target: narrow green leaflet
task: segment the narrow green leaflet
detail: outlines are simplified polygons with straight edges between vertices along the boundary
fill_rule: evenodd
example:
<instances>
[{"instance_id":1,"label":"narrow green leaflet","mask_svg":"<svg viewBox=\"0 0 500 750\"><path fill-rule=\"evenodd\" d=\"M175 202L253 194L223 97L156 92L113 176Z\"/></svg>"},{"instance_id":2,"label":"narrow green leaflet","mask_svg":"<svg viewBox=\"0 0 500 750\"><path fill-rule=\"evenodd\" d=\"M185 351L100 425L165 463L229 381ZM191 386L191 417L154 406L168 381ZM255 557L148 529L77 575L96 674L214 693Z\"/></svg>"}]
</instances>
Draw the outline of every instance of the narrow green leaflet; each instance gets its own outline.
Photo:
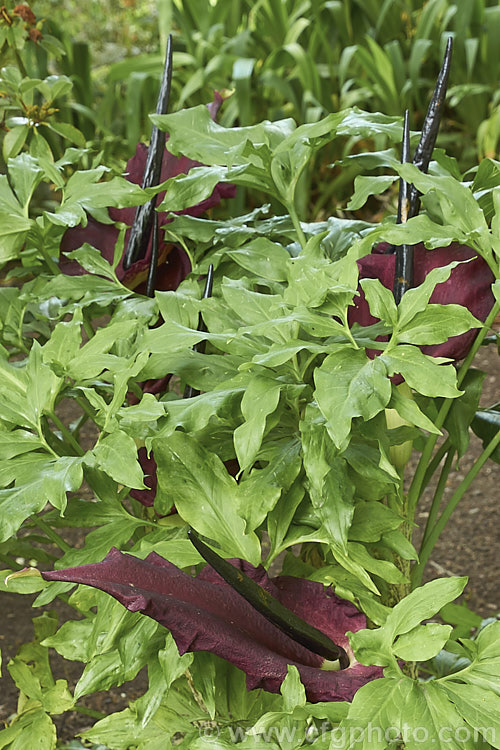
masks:
<instances>
[{"instance_id":1,"label":"narrow green leaflet","mask_svg":"<svg viewBox=\"0 0 500 750\"><path fill-rule=\"evenodd\" d=\"M195 400L189 399L181 399L165 402L167 417L156 437L161 437L171 434L180 426L185 433L196 433L204 429L212 419L217 419L219 424L226 423L231 426L236 420L233 415L237 414L244 389L235 387L200 394ZM189 384L197 388L200 382L189 380Z\"/></svg>"},{"instance_id":2,"label":"narrow green leaflet","mask_svg":"<svg viewBox=\"0 0 500 750\"><path fill-rule=\"evenodd\" d=\"M371 195L378 195L390 188L397 178L396 176L385 175L381 176L367 176L361 175L355 178L354 184L355 190L351 198L346 207L348 210L355 211L361 208L366 202Z\"/></svg>"},{"instance_id":3,"label":"narrow green leaflet","mask_svg":"<svg viewBox=\"0 0 500 750\"><path fill-rule=\"evenodd\" d=\"M425 355L416 347L409 345L400 345L377 357L385 363L389 377L397 373L401 374L408 385L418 393L430 397L441 396L454 399L462 393L456 388L456 371L452 364L439 364L444 358L435 358Z\"/></svg>"},{"instance_id":4,"label":"narrow green leaflet","mask_svg":"<svg viewBox=\"0 0 500 750\"><path fill-rule=\"evenodd\" d=\"M471 684L465 685L447 681L444 685L444 690L463 719L479 733L495 748L500 748L500 696L496 695L490 690L486 690Z\"/></svg>"},{"instance_id":5,"label":"narrow green leaflet","mask_svg":"<svg viewBox=\"0 0 500 750\"><path fill-rule=\"evenodd\" d=\"M346 111L346 115L338 128L338 133L348 135L360 135L364 137L369 137L382 134L388 136L393 142L397 142L401 141L402 123L397 118L379 113L370 113L363 111L356 107Z\"/></svg>"},{"instance_id":6,"label":"narrow green leaflet","mask_svg":"<svg viewBox=\"0 0 500 750\"><path fill-rule=\"evenodd\" d=\"M400 416L408 422L432 433L437 434L441 434L440 430L435 427L433 423L419 408L417 404L414 400L403 395L397 387L393 387L392 392L391 399L389 403L389 408L396 410Z\"/></svg>"},{"instance_id":7,"label":"narrow green leaflet","mask_svg":"<svg viewBox=\"0 0 500 750\"><path fill-rule=\"evenodd\" d=\"M253 274L268 280L281 282L286 280L286 272L285 267L290 258L289 254L283 246L265 237L257 237L236 250L230 250L226 254L242 267Z\"/></svg>"},{"instance_id":8,"label":"narrow green leaflet","mask_svg":"<svg viewBox=\"0 0 500 750\"><path fill-rule=\"evenodd\" d=\"M17 429L10 431L6 431L0 430L0 460L8 460L20 455L39 450L46 447L38 436L21 429Z\"/></svg>"},{"instance_id":9,"label":"narrow green leaflet","mask_svg":"<svg viewBox=\"0 0 500 750\"><path fill-rule=\"evenodd\" d=\"M27 235L32 226L33 221L29 219L26 212L20 204L11 189L6 175L0 175L0 263L4 263L18 257L24 244Z\"/></svg>"},{"instance_id":10,"label":"narrow green leaflet","mask_svg":"<svg viewBox=\"0 0 500 750\"><path fill-rule=\"evenodd\" d=\"M248 477L240 480L238 487L240 498L240 506L246 520L247 528L252 530L258 528L272 512L281 497L285 497L299 474L302 464L300 455L301 451L301 442L295 437L289 440L275 441L266 444L259 454L259 462L268 462L264 468L254 468ZM293 506L293 499L282 501Z\"/></svg>"},{"instance_id":11,"label":"narrow green leaflet","mask_svg":"<svg viewBox=\"0 0 500 750\"><path fill-rule=\"evenodd\" d=\"M163 750L165 746L177 732L182 732L183 735L192 730L192 725L185 715L176 715L169 709L160 705L152 720L146 726L142 726L142 716L138 714L134 707L113 713L98 721L89 729L81 734L82 739L93 744L94 748L107 748L113 745L113 750L127 750L133 741L138 750ZM206 719L206 714L199 707L196 712L192 710L188 713L189 719L200 721Z\"/></svg>"},{"instance_id":12,"label":"narrow green leaflet","mask_svg":"<svg viewBox=\"0 0 500 750\"><path fill-rule=\"evenodd\" d=\"M399 584L407 582L405 577L392 561L380 559L371 555L364 545L349 541L347 547L347 554L352 566L356 565L369 573L377 576L383 581L388 583Z\"/></svg>"},{"instance_id":13,"label":"narrow green leaflet","mask_svg":"<svg viewBox=\"0 0 500 750\"><path fill-rule=\"evenodd\" d=\"M56 746L56 728L51 719L37 701L29 701L24 705L24 710L10 726L0 731L0 748L19 748L30 747L39 750L54 750Z\"/></svg>"},{"instance_id":14,"label":"narrow green leaflet","mask_svg":"<svg viewBox=\"0 0 500 750\"><path fill-rule=\"evenodd\" d=\"M318 409L309 405L304 420L301 424L301 431L304 462L310 497L318 516L334 542L347 552L347 538L354 512L354 486L348 475L346 460L337 456L337 452L326 429L325 423Z\"/></svg>"},{"instance_id":15,"label":"narrow green leaflet","mask_svg":"<svg viewBox=\"0 0 500 750\"><path fill-rule=\"evenodd\" d=\"M245 421L234 432L234 443L237 459L242 470L249 468L253 463L261 445L266 425L266 418L275 411L278 405L281 388L281 384L269 378L256 374L249 381L241 401L241 411Z\"/></svg>"},{"instance_id":16,"label":"narrow green leaflet","mask_svg":"<svg viewBox=\"0 0 500 750\"><path fill-rule=\"evenodd\" d=\"M464 683L492 693L500 698L500 621L495 621L480 630L474 641L466 641L467 645L473 648L476 653L471 664L464 669L440 681L446 686L455 688L459 684Z\"/></svg>"},{"instance_id":17,"label":"narrow green leaflet","mask_svg":"<svg viewBox=\"0 0 500 750\"><path fill-rule=\"evenodd\" d=\"M150 660L148 667L149 689L134 705L143 728L149 723L173 683L184 674L191 665L195 655L187 652L180 657L173 637L168 633L165 639L165 646L158 651L157 660Z\"/></svg>"},{"instance_id":18,"label":"narrow green leaflet","mask_svg":"<svg viewBox=\"0 0 500 750\"><path fill-rule=\"evenodd\" d=\"M273 324L275 319L278 319L288 311L281 295L265 294L246 288L248 281L225 279L222 288L222 294L225 302L231 310L231 314L235 313L243 319L246 326L256 325L260 323L266 323L270 328Z\"/></svg>"},{"instance_id":19,"label":"narrow green leaflet","mask_svg":"<svg viewBox=\"0 0 500 750\"><path fill-rule=\"evenodd\" d=\"M455 240L466 243L468 239L459 228L450 224L439 224L435 222L426 214L422 214L408 220L405 224L394 224L392 220L387 220L378 225L360 239L354 241L349 249L349 257L359 258L369 255L374 244L381 241L385 241L395 245L408 244L416 244L425 238L425 247L430 248L446 247Z\"/></svg>"},{"instance_id":20,"label":"narrow green leaflet","mask_svg":"<svg viewBox=\"0 0 500 750\"><path fill-rule=\"evenodd\" d=\"M26 391L26 399L30 409L33 423L39 426L41 415L53 410L56 397L63 384L63 380L56 375L49 366L43 363L43 354L42 349L36 340L34 342L28 360L26 367L27 384Z\"/></svg>"},{"instance_id":21,"label":"narrow green leaflet","mask_svg":"<svg viewBox=\"0 0 500 750\"><path fill-rule=\"evenodd\" d=\"M424 661L432 658L438 654L444 647L451 633L452 629L452 625L441 625L437 623L428 623L425 625L418 625L410 631L399 636L394 645L394 653L400 658L407 661Z\"/></svg>"},{"instance_id":22,"label":"narrow green leaflet","mask_svg":"<svg viewBox=\"0 0 500 750\"><path fill-rule=\"evenodd\" d=\"M81 310L77 310L74 315L71 321L58 323L53 330L50 338L42 349L42 359L45 364L52 365L56 372L60 372L58 368L64 372L66 367L78 354L82 340L81 333L82 317Z\"/></svg>"},{"instance_id":23,"label":"narrow green leaflet","mask_svg":"<svg viewBox=\"0 0 500 750\"><path fill-rule=\"evenodd\" d=\"M360 284L364 292L369 305L370 311L373 316L392 326L396 325L397 317L397 309L392 291L383 286L379 279L361 279Z\"/></svg>"},{"instance_id":24,"label":"narrow green leaflet","mask_svg":"<svg viewBox=\"0 0 500 750\"><path fill-rule=\"evenodd\" d=\"M388 378L385 364L380 357L370 360L363 351L346 349L326 358L320 367L315 370L314 377L316 388L314 393L321 411L327 422L327 429L337 449L341 451L347 447L352 418L361 416L365 420L369 420L385 408L391 398L391 384Z\"/></svg>"},{"instance_id":25,"label":"narrow green leaflet","mask_svg":"<svg viewBox=\"0 0 500 750\"><path fill-rule=\"evenodd\" d=\"M99 182L108 169L102 166L95 169L75 171L68 181L63 191L63 198L60 205L52 212L45 212L45 216L53 223L61 226L72 227L81 223L85 226L87 222L87 211L114 206L118 207L140 205L148 200L148 195L139 186L120 177L115 177L107 182Z\"/></svg>"},{"instance_id":26,"label":"narrow green leaflet","mask_svg":"<svg viewBox=\"0 0 500 750\"><path fill-rule=\"evenodd\" d=\"M349 538L351 541L374 542L378 541L385 533L399 528L403 519L393 510L386 505L378 502L367 502L358 500L355 505L353 520L349 532Z\"/></svg>"},{"instance_id":27,"label":"narrow green leaflet","mask_svg":"<svg viewBox=\"0 0 500 750\"><path fill-rule=\"evenodd\" d=\"M113 648L102 646L103 650L99 650L87 663L81 676L75 688L75 699L100 690L107 690L111 687L133 679L139 671L157 651L161 637L158 633L158 623L146 617L142 617L129 628L120 634L119 643ZM99 627L101 635L103 631L102 622Z\"/></svg>"},{"instance_id":28,"label":"narrow green leaflet","mask_svg":"<svg viewBox=\"0 0 500 750\"><path fill-rule=\"evenodd\" d=\"M18 200L25 210L26 216L28 207L35 189L42 180L44 175L43 171L38 164L38 160L27 154L23 153L7 162L9 176L12 182Z\"/></svg>"},{"instance_id":29,"label":"narrow green leaflet","mask_svg":"<svg viewBox=\"0 0 500 750\"><path fill-rule=\"evenodd\" d=\"M481 328L483 324L477 319L463 306L454 304L442 305L428 304L425 310L416 314L406 326L396 334L395 339L399 342L420 345L428 345L442 343L452 336L456 336L475 328Z\"/></svg>"},{"instance_id":30,"label":"narrow green leaflet","mask_svg":"<svg viewBox=\"0 0 500 750\"><path fill-rule=\"evenodd\" d=\"M97 377L105 369L113 370L127 365L126 359L109 353L112 349L116 349L117 344L121 342L128 345L137 330L137 321L132 319L108 323L106 327L99 329L94 336L77 351L75 356L66 367L67 374L78 382Z\"/></svg>"},{"instance_id":31,"label":"narrow green leaflet","mask_svg":"<svg viewBox=\"0 0 500 750\"><path fill-rule=\"evenodd\" d=\"M428 176L411 164L401 164L396 167L402 177L415 185L420 192L431 196L433 209L434 212L439 212L443 221L456 226L458 231L462 233L468 242L475 247L480 244L483 257L490 263L492 259L490 233L483 212L474 197L470 188L450 176Z\"/></svg>"},{"instance_id":32,"label":"narrow green leaflet","mask_svg":"<svg viewBox=\"0 0 500 750\"><path fill-rule=\"evenodd\" d=\"M25 520L32 514L42 511L48 502L63 512L66 506L66 492L79 490L83 477L81 462L82 458L66 456L43 462L39 461L32 465L31 472L25 471L17 485L11 488L0 490L0 542L5 541L15 534Z\"/></svg>"},{"instance_id":33,"label":"narrow green leaflet","mask_svg":"<svg viewBox=\"0 0 500 750\"><path fill-rule=\"evenodd\" d=\"M242 143L248 140L255 144L265 144L273 148L295 129L295 123L290 119L273 122L265 121L254 126L235 128L225 128L213 121L207 108L203 105L168 115L151 115L150 120L160 129L169 132L169 151L176 155L186 155L205 164L233 166L233 161Z\"/></svg>"},{"instance_id":34,"label":"narrow green leaflet","mask_svg":"<svg viewBox=\"0 0 500 750\"><path fill-rule=\"evenodd\" d=\"M398 308L398 330L406 329L409 323L417 314L426 311L429 301L431 295L437 285L446 281L450 278L451 272L461 262L455 261L447 265L432 269L427 275L423 283L416 287L408 290L402 298Z\"/></svg>"},{"instance_id":35,"label":"narrow green leaflet","mask_svg":"<svg viewBox=\"0 0 500 750\"><path fill-rule=\"evenodd\" d=\"M81 247L65 254L71 260L76 260L84 269L90 273L103 276L112 281L118 282L112 267L103 256L101 252L85 242Z\"/></svg>"},{"instance_id":36,"label":"narrow green leaflet","mask_svg":"<svg viewBox=\"0 0 500 750\"><path fill-rule=\"evenodd\" d=\"M168 512L173 501L181 517L197 531L220 544L224 550L238 557L249 560L256 566L260 560L260 545L255 533L246 534L244 521L239 512L239 499L237 483L229 474L221 460L186 434L177 431L171 435L153 442L155 458L158 467L157 472L159 489L166 499L157 505L158 512Z\"/></svg>"},{"instance_id":37,"label":"narrow green leaflet","mask_svg":"<svg viewBox=\"0 0 500 750\"><path fill-rule=\"evenodd\" d=\"M418 628L420 622L434 616L446 604L458 597L465 587L467 578L436 579L416 589L394 606L382 627L376 630L367 630L359 631L351 636L351 644L359 661L364 664L392 665L396 668L395 655L397 651L397 645L391 646L398 635L408 634L416 628L415 639L423 655L426 650L433 651L440 636L436 635L437 631ZM403 651L413 648L411 636L407 636L403 641Z\"/></svg>"},{"instance_id":38,"label":"narrow green leaflet","mask_svg":"<svg viewBox=\"0 0 500 750\"><path fill-rule=\"evenodd\" d=\"M457 450L458 458L462 457L466 453L470 438L470 426L474 419L479 406L483 383L486 373L476 369L470 368L467 372L461 384L461 388L464 392L462 396L454 401L445 421L444 426L448 432L451 443Z\"/></svg>"},{"instance_id":39,"label":"narrow green leaflet","mask_svg":"<svg viewBox=\"0 0 500 750\"><path fill-rule=\"evenodd\" d=\"M117 482L131 488L144 489L143 474L137 458L137 447L132 437L120 430L115 430L98 441L88 459L95 461L96 466L101 469Z\"/></svg>"},{"instance_id":40,"label":"narrow green leaflet","mask_svg":"<svg viewBox=\"0 0 500 750\"><path fill-rule=\"evenodd\" d=\"M99 485L96 477L100 472L91 472L86 468L86 478L99 499L98 503L90 503L86 500L72 498L66 510L65 516L69 525L84 529L96 527L86 535L83 547L73 547L66 551L57 563L61 567L69 567L91 563L104 558L112 546L122 549L133 535L144 523L143 519L132 516L116 498L100 498L105 494L102 481ZM42 594L36 605L43 604L46 595ZM52 583L48 587L60 584Z\"/></svg>"},{"instance_id":41,"label":"narrow green leaflet","mask_svg":"<svg viewBox=\"0 0 500 750\"><path fill-rule=\"evenodd\" d=\"M229 176L227 168L222 166L192 167L188 174L180 174L164 183L166 189L164 198L157 209L164 211L179 211L198 204L210 196L219 182L228 182L236 177L237 172Z\"/></svg>"}]
</instances>

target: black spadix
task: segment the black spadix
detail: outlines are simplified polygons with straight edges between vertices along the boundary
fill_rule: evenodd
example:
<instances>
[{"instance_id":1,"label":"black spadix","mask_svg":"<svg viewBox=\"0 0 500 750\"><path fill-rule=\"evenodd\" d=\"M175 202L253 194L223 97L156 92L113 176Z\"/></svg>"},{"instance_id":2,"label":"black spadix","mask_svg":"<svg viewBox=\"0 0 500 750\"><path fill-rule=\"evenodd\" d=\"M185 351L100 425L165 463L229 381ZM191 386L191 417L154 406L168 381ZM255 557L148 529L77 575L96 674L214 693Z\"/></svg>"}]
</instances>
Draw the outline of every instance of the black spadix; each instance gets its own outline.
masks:
<instances>
[{"instance_id":1,"label":"black spadix","mask_svg":"<svg viewBox=\"0 0 500 750\"><path fill-rule=\"evenodd\" d=\"M349 658L344 649L336 644L325 634L316 628L310 625L296 615L240 570L235 567L202 542L191 528L188 532L189 539L200 554L224 580L254 608L288 636L308 649L330 661L339 661L340 669L346 669L349 665Z\"/></svg>"},{"instance_id":2,"label":"black spadix","mask_svg":"<svg viewBox=\"0 0 500 750\"><path fill-rule=\"evenodd\" d=\"M137 208L131 229L127 246L123 260L123 266L126 270L138 259L145 257L154 222L157 198L156 196L147 203ZM153 125L142 185L143 189L159 184L162 162L165 146L165 133ZM167 43L165 64L156 111L156 114L166 114L169 100L172 71L172 39L170 34ZM149 273L148 280L148 294L152 294L152 278L154 284L154 274ZM153 248L152 265L157 262L158 250Z\"/></svg>"},{"instance_id":3,"label":"black spadix","mask_svg":"<svg viewBox=\"0 0 500 750\"><path fill-rule=\"evenodd\" d=\"M395 264L393 293L396 304L399 304L404 293L413 286L413 246L404 244L395 248ZM409 213L409 203L410 187L408 182L401 178L399 182L399 191L397 220L397 224L406 223ZM401 164L408 163L410 151L409 110L405 111L401 158Z\"/></svg>"},{"instance_id":4,"label":"black spadix","mask_svg":"<svg viewBox=\"0 0 500 750\"><path fill-rule=\"evenodd\" d=\"M423 172L427 172L435 144L443 111L451 63L453 37L449 37L442 65L430 103L423 123L421 136L413 158L413 164ZM392 249L396 254L393 292L396 303L399 304L404 293L413 286L413 246L403 245ZM397 223L404 223L410 218L418 214L420 206L420 195L417 189L400 178L399 195L397 217ZM402 146L401 163L408 163L410 159L409 140L409 115L407 110L405 114Z\"/></svg>"}]
</instances>

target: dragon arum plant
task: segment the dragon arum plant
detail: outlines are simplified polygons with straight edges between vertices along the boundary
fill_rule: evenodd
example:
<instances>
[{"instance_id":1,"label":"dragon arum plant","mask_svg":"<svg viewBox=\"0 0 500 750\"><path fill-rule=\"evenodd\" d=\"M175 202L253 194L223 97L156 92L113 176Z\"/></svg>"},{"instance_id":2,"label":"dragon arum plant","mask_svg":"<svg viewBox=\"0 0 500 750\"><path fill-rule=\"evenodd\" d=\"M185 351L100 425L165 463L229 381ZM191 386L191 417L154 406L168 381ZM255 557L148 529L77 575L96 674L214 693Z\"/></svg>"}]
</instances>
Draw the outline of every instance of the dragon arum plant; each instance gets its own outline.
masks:
<instances>
[{"instance_id":1,"label":"dragon arum plant","mask_svg":"<svg viewBox=\"0 0 500 750\"><path fill-rule=\"evenodd\" d=\"M455 162L434 148L451 56L450 44L421 137L404 126L402 160L395 154L402 132L400 120L351 108L299 127L290 119L231 129L217 125L205 105L166 115L170 54L140 187L118 179L113 207L149 206L135 211L127 241L122 226L111 258L103 246L92 247L92 226L79 229L82 247L70 253L87 274L61 274L49 222L60 228L64 210L76 228L91 215L106 223L102 183L75 180L60 209L36 220L51 242L23 287L4 289L0 397L1 552L6 590L37 594L35 607L61 597L78 612L59 626L50 612L36 619L36 636L7 665L22 694L17 713L0 733L0 747L57 747L52 715L75 710L99 719L81 735L86 742L116 750L162 748L172 741L189 748L247 746L341 748L500 748L500 622L482 620L465 608L456 628L448 606L465 590L466 578L442 578L421 585L423 571L441 531L486 460L498 458L499 412L489 409L483 450L446 504L443 490L454 461L466 453L485 374L470 367L499 310L500 165L485 159L472 180L463 181ZM321 146L344 137L384 140L384 150L347 158L396 173L360 176L350 205L357 206L401 177L400 210L379 225L337 217L316 223L300 222L294 202L301 173ZM258 189L283 206L284 214L272 216L267 205L224 221L192 215L191 208L210 198L219 184ZM143 696L118 713L102 716L82 703L83 697L126 683L147 665L149 686ZM163 245L175 245L190 259L176 290L159 290ZM50 671L49 650L86 665L73 691ZM435 473L439 477L420 550L413 545L416 508ZM159 272L149 272L145 297L126 287L116 270L151 260ZM168 132L168 153L200 164L161 183L164 131ZM23 193L22 156L9 160L11 184L19 199ZM72 548L64 536L66 527L77 529L82 543ZM417 468L410 478L405 462L413 444ZM24 240L9 236L10 245L23 261ZM19 556L37 562L20 571ZM418 141L412 165L408 153ZM90 425L90 442L81 429Z\"/></svg>"}]
</instances>

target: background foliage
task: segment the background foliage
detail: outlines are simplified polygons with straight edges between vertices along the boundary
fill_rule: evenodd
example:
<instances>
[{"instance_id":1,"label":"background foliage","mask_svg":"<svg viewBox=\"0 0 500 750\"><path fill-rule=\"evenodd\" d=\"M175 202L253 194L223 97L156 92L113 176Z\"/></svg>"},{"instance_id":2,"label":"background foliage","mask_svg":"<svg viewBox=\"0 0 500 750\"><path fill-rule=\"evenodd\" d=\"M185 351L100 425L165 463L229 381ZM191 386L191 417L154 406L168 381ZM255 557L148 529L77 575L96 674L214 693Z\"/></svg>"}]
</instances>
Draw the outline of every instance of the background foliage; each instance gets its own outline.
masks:
<instances>
[{"instance_id":1,"label":"background foliage","mask_svg":"<svg viewBox=\"0 0 500 750\"><path fill-rule=\"evenodd\" d=\"M56 747L53 716L79 707L80 697L129 681L147 663L150 689L123 713L102 717L85 739L112 748L164 748L165 736L185 735L185 746L200 747L199 728L209 715L227 729L235 715L260 735L267 721L353 723L395 689L394 711L376 717L390 726L406 715L415 723L445 706L452 721L475 728L477 705L498 720L498 623L488 623L468 642L469 622L447 642L452 626L419 626L457 597L466 581L449 578L410 594L411 527L420 492L435 470L442 473L431 511L437 516L451 462L466 450L484 375L469 369L477 344L458 375L467 397L459 399L455 369L420 353L421 342L437 344L478 324L465 308L443 311L427 304L433 286L451 270L433 273L396 308L390 291L371 279L362 288L381 323L369 330L350 326L347 312L357 287L357 261L379 237L396 243L424 240L436 248L455 239L474 247L498 277L499 162L484 158L472 181L467 172L482 156L497 156L499 4L430 2L304 0L113 2L105 4L37 2L35 19L20 17L11 2L0 19L2 146L6 174L0 175L1 258L7 282L1 289L0 559L13 571L22 557L48 567L96 561L114 544L143 558L152 548L182 568L201 564L186 537L186 523L218 543L222 552L259 563L262 530L269 538L268 562L295 544L304 543L302 559L287 554L285 571L335 585L363 609L377 628L360 632L353 641L363 663L390 667L383 680L359 692L353 705L309 706L293 669L278 696L245 692L242 672L205 654L179 656L172 638L153 621L127 611L98 591L18 577L7 590L38 594L37 606L61 596L84 617L59 626L49 613L37 619L34 639L7 666L21 692L17 716L1 734L0 747ZM211 101L214 87L229 94L218 128L204 106L152 119L170 134L169 150L207 165L168 184L164 209L182 210L208 197L220 180L239 185L227 221L178 216L166 236L186 249L196 270L177 292L162 292L154 300L134 293L117 278L121 234L112 265L88 244L72 255L89 273L68 277L57 268L62 233L92 217L104 223L107 207L133 207L150 196L118 175L139 141L148 137L163 62L166 33L174 32L174 82L170 111ZM413 127L420 126L448 34L455 35L455 60L442 143L457 160L438 152L429 177L396 159L403 108L411 108ZM395 176L386 169L407 175L422 191L425 214L397 227L390 219L376 228L361 220L393 214ZM128 497L130 489L144 489L137 447L152 447L158 458L158 499L153 510ZM423 452L408 500L391 454L410 440ZM435 528L442 527L479 470L498 447L499 431L485 434L485 449L445 507ZM65 681L52 678L48 649L86 665L73 695ZM185 400L174 387L160 399L142 391L143 380L164 377L167 371L202 394ZM421 659L436 679L429 686L401 673L399 658ZM413 570L416 586L436 540L430 529ZM211 262L217 270L213 298L201 299L200 279ZM400 396L389 377L400 371L415 393L415 401ZM432 457L439 427L446 431L444 467ZM86 537L83 546L71 547L63 536L68 525ZM384 409L391 407L406 421L388 430ZM243 472L237 484L222 462L236 459ZM60 409L68 400L79 414L67 425ZM82 448L80 434L90 423L96 442ZM349 208L344 208L355 176L362 173ZM364 353L379 344L385 352L374 360ZM79 494L84 479L95 503ZM277 211L260 206L262 195ZM192 349L206 339L206 351Z\"/></svg>"},{"instance_id":2,"label":"background foliage","mask_svg":"<svg viewBox=\"0 0 500 750\"><path fill-rule=\"evenodd\" d=\"M463 172L480 158L497 154L500 131L499 58L496 45L500 34L500 5L492 0L453 3L448 0L430 0L424 4L415 0L271 0L223 2L199 0L112 0L108 3L41 0L34 7L38 18L43 20L42 29L61 41L63 50L55 69L48 70L47 55L40 49L29 52L26 64L30 75L46 76L49 71L69 75L74 85L63 117L118 160L131 155L139 138L148 136L151 126L147 116L154 109L168 31L174 31L174 71L171 111L210 101L215 88L234 92L222 114L223 125L249 125L290 116L299 123L314 122L329 113L355 104L365 110L398 115L407 107L412 114L412 128L421 126L430 92L438 72L447 36L454 35L454 58L441 144L456 157ZM323 151L302 177L298 207L300 215L321 218L343 208L356 167L341 171L328 168L351 143Z\"/></svg>"}]
</instances>

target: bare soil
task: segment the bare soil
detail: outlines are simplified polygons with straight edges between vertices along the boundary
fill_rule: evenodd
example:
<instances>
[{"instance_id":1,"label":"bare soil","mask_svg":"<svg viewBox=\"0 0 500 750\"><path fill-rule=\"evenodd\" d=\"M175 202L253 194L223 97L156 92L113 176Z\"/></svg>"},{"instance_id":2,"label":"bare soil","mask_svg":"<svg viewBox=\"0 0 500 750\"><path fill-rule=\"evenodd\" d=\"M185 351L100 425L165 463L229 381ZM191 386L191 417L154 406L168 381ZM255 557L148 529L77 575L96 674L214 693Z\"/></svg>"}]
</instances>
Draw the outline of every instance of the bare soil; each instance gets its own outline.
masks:
<instances>
[{"instance_id":1,"label":"bare soil","mask_svg":"<svg viewBox=\"0 0 500 750\"><path fill-rule=\"evenodd\" d=\"M427 579L455 575L469 575L466 597L469 607L484 617L496 616L500 611L500 586L498 562L498 547L500 540L500 466L489 461L458 508L439 541L427 570ZM0 593L3 615L0 627L0 645L5 666L20 646L34 637L31 618L40 614L43 608L32 609L33 596ZM142 694L147 687L147 678L144 669L134 681L112 690L90 696L82 701L83 705L106 714L120 710ZM484 348L477 357L476 366L487 372L482 401L483 405L490 405L500 400L500 373L498 369L498 355L492 345ZM94 723L94 718L74 712L61 717L54 717L62 739L67 741ZM8 673L4 667L1 683L0 702L0 719L7 720L16 710L17 690ZM452 474L445 492L448 497L467 472L481 451L481 442L473 436L469 452ZM55 677L68 679L70 689L75 685L82 671L81 664L66 661L54 654L52 664ZM74 612L62 602L56 601L43 609L57 611L61 624L66 618L74 616ZM415 520L424 526L433 492L430 489L424 497Z\"/></svg>"}]
</instances>

